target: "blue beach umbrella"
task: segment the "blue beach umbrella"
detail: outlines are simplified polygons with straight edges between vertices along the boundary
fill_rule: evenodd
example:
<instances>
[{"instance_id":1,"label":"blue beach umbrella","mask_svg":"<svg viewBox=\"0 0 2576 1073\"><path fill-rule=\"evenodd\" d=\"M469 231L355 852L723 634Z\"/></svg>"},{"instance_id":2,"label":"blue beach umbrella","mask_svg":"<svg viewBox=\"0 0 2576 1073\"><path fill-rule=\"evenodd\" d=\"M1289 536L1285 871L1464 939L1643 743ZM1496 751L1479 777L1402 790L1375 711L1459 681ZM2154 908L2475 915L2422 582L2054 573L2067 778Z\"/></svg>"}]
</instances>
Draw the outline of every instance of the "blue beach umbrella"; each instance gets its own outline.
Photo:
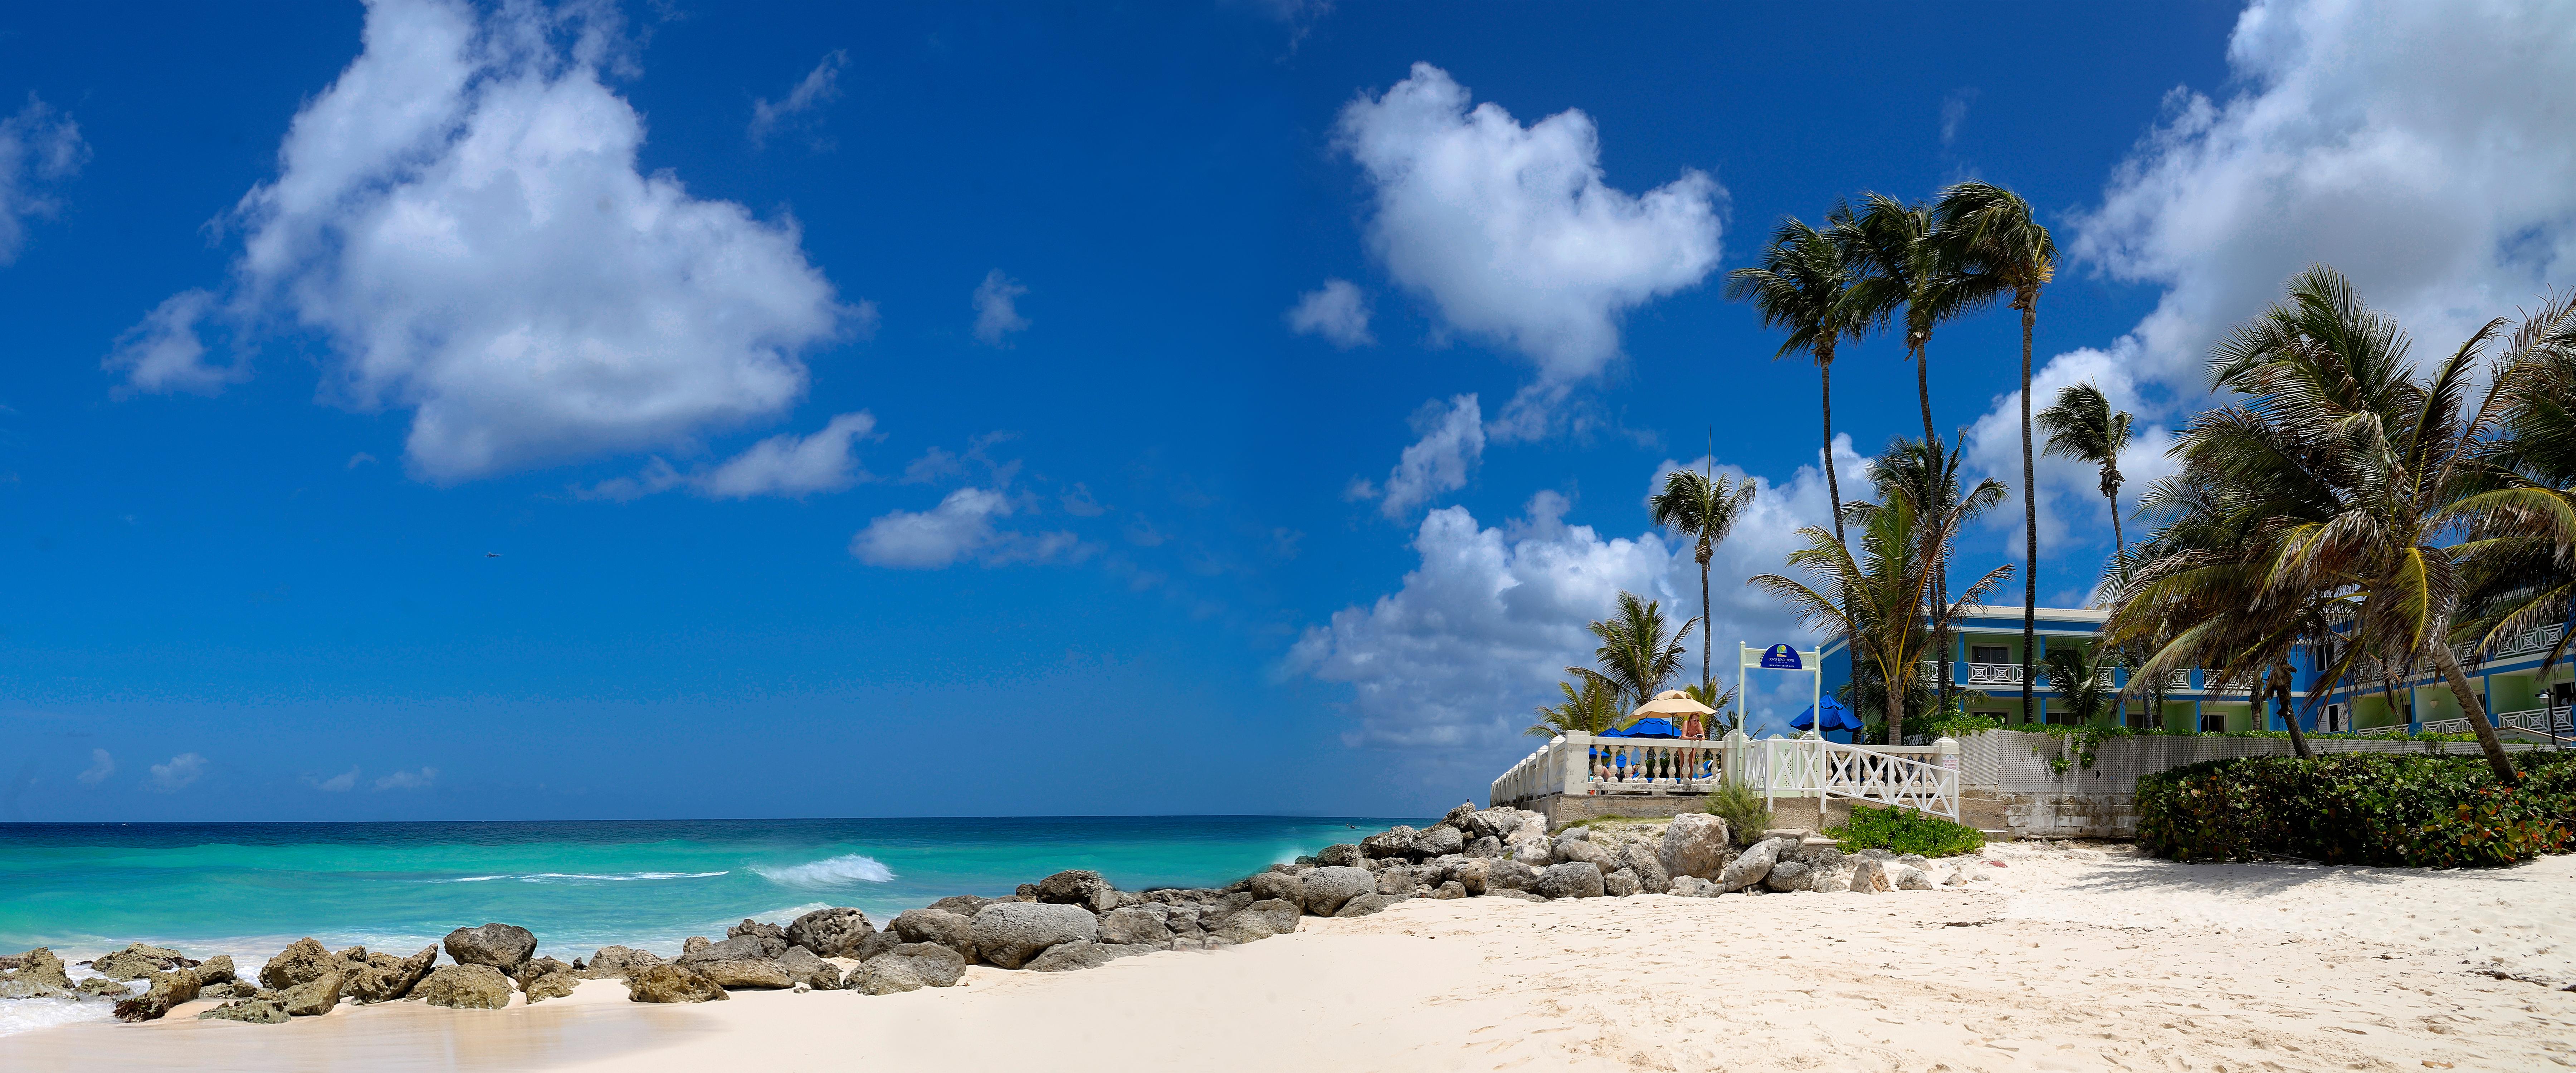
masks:
<instances>
[{"instance_id":1,"label":"blue beach umbrella","mask_svg":"<svg viewBox=\"0 0 2576 1073\"><path fill-rule=\"evenodd\" d=\"M1819 702L1824 711L1825 731L1845 730L1856 731L1863 728L1863 721L1833 698L1824 698ZM1804 731L1814 727L1817 708L1812 706L1790 721L1791 728Z\"/></svg>"}]
</instances>

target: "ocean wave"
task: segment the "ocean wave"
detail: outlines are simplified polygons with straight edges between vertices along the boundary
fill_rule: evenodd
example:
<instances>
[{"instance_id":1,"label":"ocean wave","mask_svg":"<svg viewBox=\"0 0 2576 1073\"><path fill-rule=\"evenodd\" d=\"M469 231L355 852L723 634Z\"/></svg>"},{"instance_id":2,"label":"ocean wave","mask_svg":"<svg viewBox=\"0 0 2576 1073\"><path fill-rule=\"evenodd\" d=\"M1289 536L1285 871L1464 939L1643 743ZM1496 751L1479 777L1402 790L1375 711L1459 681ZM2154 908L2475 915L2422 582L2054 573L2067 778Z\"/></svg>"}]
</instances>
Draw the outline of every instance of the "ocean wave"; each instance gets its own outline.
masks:
<instances>
[{"instance_id":1,"label":"ocean wave","mask_svg":"<svg viewBox=\"0 0 2576 1073\"><path fill-rule=\"evenodd\" d=\"M775 867L752 866L751 870L774 883L788 886L814 888L846 886L855 883L884 883L895 879L894 875L886 866L872 858L857 854L847 854L791 866Z\"/></svg>"},{"instance_id":2,"label":"ocean wave","mask_svg":"<svg viewBox=\"0 0 2576 1073\"><path fill-rule=\"evenodd\" d=\"M432 883L466 883L508 880L536 883L559 882L617 882L709 878L727 875L728 871L706 872L647 872L612 874L558 873L506 874L433 879L424 881Z\"/></svg>"},{"instance_id":3,"label":"ocean wave","mask_svg":"<svg viewBox=\"0 0 2576 1073\"><path fill-rule=\"evenodd\" d=\"M68 1024L84 1022L112 1022L112 1002L101 1000L79 1001L67 999L28 999L0 1000L0 1037Z\"/></svg>"}]
</instances>

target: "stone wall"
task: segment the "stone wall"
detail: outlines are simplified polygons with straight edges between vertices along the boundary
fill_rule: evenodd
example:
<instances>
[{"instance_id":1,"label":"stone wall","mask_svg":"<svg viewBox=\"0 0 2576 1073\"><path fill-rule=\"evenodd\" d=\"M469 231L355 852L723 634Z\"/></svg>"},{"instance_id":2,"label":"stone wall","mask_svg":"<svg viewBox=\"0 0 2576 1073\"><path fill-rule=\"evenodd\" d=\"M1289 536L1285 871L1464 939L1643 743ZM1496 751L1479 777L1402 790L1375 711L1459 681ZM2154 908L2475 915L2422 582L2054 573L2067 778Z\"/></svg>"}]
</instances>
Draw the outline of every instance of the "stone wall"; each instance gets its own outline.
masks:
<instances>
[{"instance_id":1,"label":"stone wall","mask_svg":"<svg viewBox=\"0 0 2576 1073\"><path fill-rule=\"evenodd\" d=\"M1685 812L1703 811L1705 798L1698 795L1664 794L1611 794L1577 795L1554 794L1542 796L1519 806L1545 815L1548 830L1555 831L1575 821L1609 817L1666 818Z\"/></svg>"}]
</instances>

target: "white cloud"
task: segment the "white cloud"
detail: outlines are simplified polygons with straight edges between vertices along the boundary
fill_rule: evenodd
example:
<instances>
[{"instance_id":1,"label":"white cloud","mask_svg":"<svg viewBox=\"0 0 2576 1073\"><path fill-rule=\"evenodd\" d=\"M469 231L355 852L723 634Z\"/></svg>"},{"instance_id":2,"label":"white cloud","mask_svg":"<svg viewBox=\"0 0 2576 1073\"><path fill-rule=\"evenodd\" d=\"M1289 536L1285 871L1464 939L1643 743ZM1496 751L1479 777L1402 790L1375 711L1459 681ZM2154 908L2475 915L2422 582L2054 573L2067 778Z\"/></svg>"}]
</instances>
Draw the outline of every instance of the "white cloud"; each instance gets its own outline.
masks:
<instances>
[{"instance_id":1,"label":"white cloud","mask_svg":"<svg viewBox=\"0 0 2576 1073\"><path fill-rule=\"evenodd\" d=\"M1699 614L1698 569L1689 549L1652 530L1633 537L1605 537L1592 526L1565 524L1566 499L1543 491L1531 499L1523 518L1485 528L1462 506L1431 511L1412 542L1421 564L1405 575L1401 588L1366 607L1350 606L1305 632L1284 664L1289 671L1352 686L1350 744L1509 752L1525 747L1517 737L1536 705L1550 701L1565 666L1590 663L1597 643L1585 626L1610 612L1621 589L1662 601L1676 622ZM1761 490L1712 563L1715 673L1731 681L1733 643L1813 642L1777 604L1742 584L1752 574L1779 571L1799 525L1827 523L1827 493L1821 469L1809 465L1784 487L1760 480ZM1851 453L1848 437L1837 437L1835 456L1847 487L1867 480L1868 463ZM1687 676L1697 679L1699 647L1694 643ZM1656 479L1684 464L1668 461L1656 470ZM1741 470L1719 464L1715 469L1741 477Z\"/></svg>"},{"instance_id":2,"label":"white cloud","mask_svg":"<svg viewBox=\"0 0 2576 1073\"><path fill-rule=\"evenodd\" d=\"M837 76L847 62L847 51L836 49L830 53L790 91L784 100L774 103L765 98L755 100L752 119L747 129L748 138L756 146L761 146L785 122L804 115L821 105L838 99Z\"/></svg>"},{"instance_id":3,"label":"white cloud","mask_svg":"<svg viewBox=\"0 0 2576 1073\"><path fill-rule=\"evenodd\" d=\"M2086 348L2061 355L2033 373L2033 413L2054 403L2059 391L2072 384L2089 382L2103 391L2113 407L2135 416L2130 445L2117 460L2124 480L2120 503L2124 513L2135 510L2146 487L2175 471L2176 463L2167 454L2175 439L2170 429L2147 418L2157 410L2142 395L2142 384L2131 374L2136 365L2134 340L2124 338L2110 351ZM2045 561L2069 546L2099 546L2107 562L2112 532L2109 503L2099 490L2099 469L2092 463L2045 455L2045 433L2034 426L2033 456L2037 478L2041 552ZM2017 561L2026 555L2021 496L2019 391L2008 392L1967 431L1965 468L1996 476L2016 491L1983 517L1983 525L1999 531L1999 552ZM2073 521L2079 518L2088 530L2079 537L2073 533ZM2146 536L2131 525L2126 535L2133 541Z\"/></svg>"},{"instance_id":4,"label":"white cloud","mask_svg":"<svg viewBox=\"0 0 2576 1073\"><path fill-rule=\"evenodd\" d=\"M59 199L53 194L54 187L76 175L88 159L89 149L73 120L31 95L19 111L0 122L0 265L11 263L24 245L27 220L51 217L61 209Z\"/></svg>"},{"instance_id":5,"label":"white cloud","mask_svg":"<svg viewBox=\"0 0 2576 1073\"><path fill-rule=\"evenodd\" d=\"M1943 99L1940 117L1940 139L1945 148L1954 143L1960 129L1980 91L1974 87L1965 87L1953 91Z\"/></svg>"},{"instance_id":6,"label":"white cloud","mask_svg":"<svg viewBox=\"0 0 2576 1073\"><path fill-rule=\"evenodd\" d=\"M924 512L892 511L875 519L852 538L850 553L869 565L906 569L939 569L970 559L989 566L1020 562L1042 562L1080 555L1079 539L1070 532L1025 533L997 528L995 519L1011 516L1021 508L1000 490L968 487L952 491L934 509Z\"/></svg>"},{"instance_id":7,"label":"white cloud","mask_svg":"<svg viewBox=\"0 0 2576 1073\"><path fill-rule=\"evenodd\" d=\"M1286 322L1293 332L1319 336L1341 349L1374 344L1376 340L1369 330L1370 311L1367 299L1355 284L1337 278L1328 278L1320 289L1302 295L1298 303L1285 314Z\"/></svg>"},{"instance_id":8,"label":"white cloud","mask_svg":"<svg viewBox=\"0 0 2576 1073\"><path fill-rule=\"evenodd\" d=\"M1721 186L1695 169L1638 197L1605 184L1596 130L1590 116L1570 109L1525 127L1492 101L1471 107L1468 91L1437 66L1416 62L1407 78L1378 97L1363 95L1345 107L1336 129L1337 145L1361 166L1375 193L1366 239L1397 282L1429 299L1450 327L1525 354L1548 380L1574 380L1596 373L1618 354L1620 317L1631 308L1701 282L1719 263Z\"/></svg>"},{"instance_id":9,"label":"white cloud","mask_svg":"<svg viewBox=\"0 0 2576 1073\"><path fill-rule=\"evenodd\" d=\"M449 482L559 459L690 442L700 433L777 414L802 395L808 376L799 352L873 318L869 307L845 308L802 250L794 222L764 223L735 203L694 199L670 173L641 174L642 117L602 82L601 68L620 48L613 8L582 6L560 14L532 4L507 4L485 17L456 0L376 0L367 11L364 53L300 110L280 148L278 177L249 191L235 211L246 234L225 314L243 325L293 324L327 338L333 395L357 407L410 407L409 464L426 478ZM149 391L204 382L183 376L132 383Z\"/></svg>"},{"instance_id":10,"label":"white cloud","mask_svg":"<svg viewBox=\"0 0 2576 1073\"><path fill-rule=\"evenodd\" d=\"M856 459L855 442L872 434L876 421L870 413L862 411L834 416L823 429L807 437L784 433L760 441L730 460L686 474L662 459L654 458L638 476L611 479L575 492L583 498L629 500L683 486L707 498L743 499L758 496L800 497L816 493L840 491L869 478Z\"/></svg>"},{"instance_id":11,"label":"white cloud","mask_svg":"<svg viewBox=\"0 0 2576 1073\"><path fill-rule=\"evenodd\" d=\"M1363 480L1354 482L1351 489L1352 498L1379 498L1381 512L1390 519L1404 520L1415 509L1443 493L1465 487L1469 473L1479 461L1486 441L1477 395L1467 394L1453 397L1446 406L1436 401L1426 403L1411 419L1418 441L1406 447L1381 488Z\"/></svg>"},{"instance_id":12,"label":"white cloud","mask_svg":"<svg viewBox=\"0 0 2576 1073\"><path fill-rule=\"evenodd\" d=\"M112 776L116 769L116 764L112 755L106 749L92 749L92 764L76 776L76 780L83 785L95 785Z\"/></svg>"},{"instance_id":13,"label":"white cloud","mask_svg":"<svg viewBox=\"0 0 2576 1073\"><path fill-rule=\"evenodd\" d=\"M150 765L151 777L147 785L150 789L163 793L173 793L200 779L210 762L200 754L190 752L177 755L165 764Z\"/></svg>"},{"instance_id":14,"label":"white cloud","mask_svg":"<svg viewBox=\"0 0 2576 1073\"><path fill-rule=\"evenodd\" d=\"M434 767L424 766L414 770L399 770L373 781L372 787L374 791L426 789L434 785L440 770Z\"/></svg>"},{"instance_id":15,"label":"white cloud","mask_svg":"<svg viewBox=\"0 0 2576 1073\"><path fill-rule=\"evenodd\" d=\"M1028 288L1009 278L998 268L990 271L974 292L973 303L977 313L972 333L978 341L990 346L1002 346L1009 334L1027 329L1030 322L1016 311L1015 302L1018 297L1028 293Z\"/></svg>"},{"instance_id":16,"label":"white cloud","mask_svg":"<svg viewBox=\"0 0 2576 1073\"><path fill-rule=\"evenodd\" d=\"M354 766L347 771L327 779L315 779L308 776L305 780L317 790L325 792L347 792L354 788L360 774L360 769Z\"/></svg>"},{"instance_id":17,"label":"white cloud","mask_svg":"<svg viewBox=\"0 0 2576 1073\"><path fill-rule=\"evenodd\" d=\"M214 306L215 296L207 290L189 289L167 298L139 323L121 333L103 367L124 372L130 389L148 392L182 391L210 395L250 374L246 364L215 365L206 360L206 349L199 336L199 324Z\"/></svg>"}]
</instances>

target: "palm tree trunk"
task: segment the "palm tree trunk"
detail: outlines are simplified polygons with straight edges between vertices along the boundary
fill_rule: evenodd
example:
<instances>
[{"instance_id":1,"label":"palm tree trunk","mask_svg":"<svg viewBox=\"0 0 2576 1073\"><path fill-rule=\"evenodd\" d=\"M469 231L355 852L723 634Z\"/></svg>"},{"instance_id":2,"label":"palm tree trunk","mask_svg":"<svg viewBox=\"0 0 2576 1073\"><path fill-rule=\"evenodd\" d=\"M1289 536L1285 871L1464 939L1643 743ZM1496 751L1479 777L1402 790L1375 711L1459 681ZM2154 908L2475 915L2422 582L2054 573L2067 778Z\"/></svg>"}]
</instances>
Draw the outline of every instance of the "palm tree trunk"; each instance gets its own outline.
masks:
<instances>
[{"instance_id":1,"label":"palm tree trunk","mask_svg":"<svg viewBox=\"0 0 2576 1073\"><path fill-rule=\"evenodd\" d=\"M1921 343L1913 348L1918 371L1918 389L1927 449L1938 440L1933 419L1928 387L1928 358Z\"/></svg>"},{"instance_id":2,"label":"palm tree trunk","mask_svg":"<svg viewBox=\"0 0 2576 1073\"><path fill-rule=\"evenodd\" d=\"M1832 359L1832 352L1829 346L1818 354L1818 364L1822 388L1824 452L1822 458L1829 489L1829 510L1833 517L1833 525L1837 544L1847 546L1841 509L1837 469L1833 455L1833 436L1831 418L1830 366Z\"/></svg>"},{"instance_id":3,"label":"palm tree trunk","mask_svg":"<svg viewBox=\"0 0 2576 1073\"><path fill-rule=\"evenodd\" d=\"M2286 657L2275 661L2273 670L2276 707L2284 721L2297 757L2304 760L2312 757L2301 727L2294 700L2294 671Z\"/></svg>"},{"instance_id":4,"label":"palm tree trunk","mask_svg":"<svg viewBox=\"0 0 2576 1073\"><path fill-rule=\"evenodd\" d=\"M1905 695L1910 689L1910 676L1900 667L1896 673L1883 672L1887 693L1888 727L1888 746L1902 746L1904 739L1902 728L1905 712ZM1816 717L1821 726L1822 716L1820 711Z\"/></svg>"},{"instance_id":5,"label":"palm tree trunk","mask_svg":"<svg viewBox=\"0 0 2576 1073\"><path fill-rule=\"evenodd\" d=\"M2035 294L2029 294L2022 303L2022 327L2020 411L2024 493L2026 512L2026 589L2023 642L2021 653L2021 697L2026 720L2033 707L2032 654L2035 643L2036 594L2039 553L2036 528L2035 469L2033 454L2030 392L2032 344L2035 321Z\"/></svg>"},{"instance_id":6,"label":"palm tree trunk","mask_svg":"<svg viewBox=\"0 0 2576 1073\"><path fill-rule=\"evenodd\" d=\"M2510 786L2518 782L2519 777L2487 717L2483 704L2467 681L2465 675L2449 645L2441 641L2442 633L2436 633L2432 647L2436 664L2464 713L2492 770L2500 784Z\"/></svg>"},{"instance_id":7,"label":"palm tree trunk","mask_svg":"<svg viewBox=\"0 0 2576 1073\"><path fill-rule=\"evenodd\" d=\"M2129 581L2129 572L2125 559L2125 542L2122 529L2116 490L2106 493L2110 503L2115 537L2114 558L2124 590Z\"/></svg>"},{"instance_id":8,"label":"palm tree trunk","mask_svg":"<svg viewBox=\"0 0 2576 1073\"><path fill-rule=\"evenodd\" d=\"M1714 700L1711 648L1710 623L1709 555L1704 551L1699 559L1703 597L1703 614L1701 618L1701 625L1703 636L1703 689L1710 699Z\"/></svg>"}]
</instances>

